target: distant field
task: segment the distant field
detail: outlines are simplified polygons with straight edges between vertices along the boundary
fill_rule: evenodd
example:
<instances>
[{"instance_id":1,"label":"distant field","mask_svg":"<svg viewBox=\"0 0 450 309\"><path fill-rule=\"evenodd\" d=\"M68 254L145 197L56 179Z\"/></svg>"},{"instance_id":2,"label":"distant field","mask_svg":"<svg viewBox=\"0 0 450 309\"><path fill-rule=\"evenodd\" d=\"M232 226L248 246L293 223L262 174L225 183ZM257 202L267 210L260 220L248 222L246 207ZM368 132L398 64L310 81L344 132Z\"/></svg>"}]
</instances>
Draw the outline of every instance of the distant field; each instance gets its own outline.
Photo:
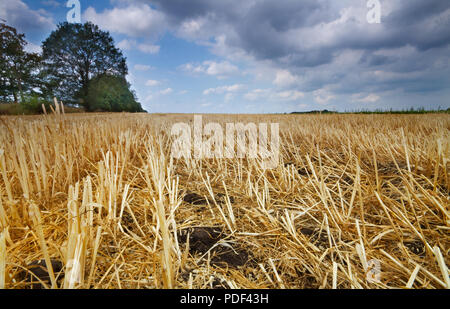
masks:
<instances>
[{"instance_id":1,"label":"distant field","mask_svg":"<svg viewBox=\"0 0 450 309\"><path fill-rule=\"evenodd\" d=\"M203 115L203 123L218 122L225 128L225 122L280 123L280 155L278 168L263 170L257 159L170 159L172 123L183 122L192 125L193 115L179 114L54 114L46 116L0 116L0 287L12 288L41 287L70 288L388 288L450 288L448 272L450 241L449 199L450 195L450 114L403 115Z\"/></svg>"}]
</instances>

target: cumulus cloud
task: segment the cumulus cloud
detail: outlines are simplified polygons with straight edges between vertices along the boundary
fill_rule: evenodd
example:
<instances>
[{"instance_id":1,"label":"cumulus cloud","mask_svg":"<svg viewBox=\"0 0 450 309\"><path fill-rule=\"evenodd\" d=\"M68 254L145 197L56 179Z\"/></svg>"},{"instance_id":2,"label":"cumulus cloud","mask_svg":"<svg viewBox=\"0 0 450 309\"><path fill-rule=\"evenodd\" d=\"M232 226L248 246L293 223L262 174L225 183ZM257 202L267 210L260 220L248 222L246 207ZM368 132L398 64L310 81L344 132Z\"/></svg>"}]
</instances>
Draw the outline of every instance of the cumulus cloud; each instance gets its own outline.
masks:
<instances>
[{"instance_id":1,"label":"cumulus cloud","mask_svg":"<svg viewBox=\"0 0 450 309\"><path fill-rule=\"evenodd\" d=\"M280 87L288 87L298 82L298 77L297 77L293 75L287 70L279 70L276 72L276 76L273 82L273 84L274 84Z\"/></svg>"},{"instance_id":2,"label":"cumulus cloud","mask_svg":"<svg viewBox=\"0 0 450 309\"><path fill-rule=\"evenodd\" d=\"M160 49L160 47L159 45L147 44L137 44L137 49L142 52L145 53L151 54L155 54L159 53Z\"/></svg>"},{"instance_id":3,"label":"cumulus cloud","mask_svg":"<svg viewBox=\"0 0 450 309\"><path fill-rule=\"evenodd\" d=\"M134 64L134 69L138 71L147 71L152 69L153 67L149 65L136 64L135 66Z\"/></svg>"},{"instance_id":4,"label":"cumulus cloud","mask_svg":"<svg viewBox=\"0 0 450 309\"><path fill-rule=\"evenodd\" d=\"M42 47L36 44L29 42L27 42L27 44L24 48L26 52L33 53L41 53L42 51Z\"/></svg>"},{"instance_id":5,"label":"cumulus cloud","mask_svg":"<svg viewBox=\"0 0 450 309\"><path fill-rule=\"evenodd\" d=\"M129 36L120 45L127 49L133 49L152 54L160 52L156 40L167 31L179 38L207 47L218 59L197 63L187 63L179 68L191 74L211 76L222 79L238 75L250 74L256 81L271 84L275 89L265 89L260 85L244 94L243 98L250 101L271 100L292 102L308 97L318 104L326 105L345 98L358 103L374 103L386 99L385 93L415 94L420 93L448 93L450 82L450 2L439 0L401 0L381 1L381 24L368 24L366 1L354 0L335 1L331 0L287 0L281 1L255 0L238 2L231 0L212 1L208 0L191 0L187 6L183 0L113 0L115 8L98 11L91 7L85 11L83 17L98 24L104 29ZM17 0L1 2L0 13L4 11L1 6L24 2ZM225 90L219 89L224 94L228 94ZM28 18L32 22L38 19ZM45 14L39 16L47 18Z\"/></svg>"},{"instance_id":6,"label":"cumulus cloud","mask_svg":"<svg viewBox=\"0 0 450 309\"><path fill-rule=\"evenodd\" d=\"M323 89L320 89L313 91L314 101L319 104L324 105L328 104L328 102L336 98L337 97L328 91L329 90Z\"/></svg>"},{"instance_id":7,"label":"cumulus cloud","mask_svg":"<svg viewBox=\"0 0 450 309\"><path fill-rule=\"evenodd\" d=\"M156 80L147 80L145 84L147 86L152 87L157 86L161 84L161 82Z\"/></svg>"},{"instance_id":8,"label":"cumulus cloud","mask_svg":"<svg viewBox=\"0 0 450 309\"><path fill-rule=\"evenodd\" d=\"M358 98L359 95L360 97L360 94L356 94L353 101L355 102L366 103L372 103L377 102L380 98L381 97L375 94L371 93L366 96Z\"/></svg>"},{"instance_id":9,"label":"cumulus cloud","mask_svg":"<svg viewBox=\"0 0 450 309\"><path fill-rule=\"evenodd\" d=\"M172 93L173 91L173 89L171 88L167 88L165 89L160 91L159 93L162 95L167 95Z\"/></svg>"},{"instance_id":10,"label":"cumulus cloud","mask_svg":"<svg viewBox=\"0 0 450 309\"><path fill-rule=\"evenodd\" d=\"M224 101L227 103L233 100L235 96L234 95L233 93L227 93L224 98Z\"/></svg>"},{"instance_id":11,"label":"cumulus cloud","mask_svg":"<svg viewBox=\"0 0 450 309\"><path fill-rule=\"evenodd\" d=\"M247 93L243 96L246 100L253 101L263 100L278 101L296 101L304 97L305 93L297 90L275 91L274 89L269 88L265 89L254 89Z\"/></svg>"},{"instance_id":12,"label":"cumulus cloud","mask_svg":"<svg viewBox=\"0 0 450 309\"><path fill-rule=\"evenodd\" d=\"M272 70L271 81L276 87L294 89L300 93L319 91L311 94L317 104L327 104L338 95L360 92L376 94L385 91L401 90L407 92L437 91L447 89L450 83L449 50L450 42L450 2L438 0L403 0L381 1L382 16L380 24L369 24L366 19L368 10L366 1L354 0L339 1L323 0L296 0L274 1L260 0L236 2L229 0L217 1L193 0L188 7L182 5L182 0L151 0L156 8L164 14L170 28L180 37L208 46L211 51L230 60L251 63L260 69L266 67ZM190 65L185 68L193 72L206 72L205 65ZM258 92L249 92L245 97L250 100L258 97ZM333 92L325 93L320 89L326 89ZM372 96L367 100L376 98Z\"/></svg>"},{"instance_id":13,"label":"cumulus cloud","mask_svg":"<svg viewBox=\"0 0 450 309\"><path fill-rule=\"evenodd\" d=\"M205 60L204 65L206 65L206 74L211 75L219 75L219 76L232 74L238 71L238 68L230 63L226 61L218 63L219 62L210 61L206 61Z\"/></svg>"},{"instance_id":14,"label":"cumulus cloud","mask_svg":"<svg viewBox=\"0 0 450 309\"><path fill-rule=\"evenodd\" d=\"M255 89L245 94L244 97L246 100L253 101L259 100L265 97L267 97L267 94L271 91L267 89Z\"/></svg>"},{"instance_id":15,"label":"cumulus cloud","mask_svg":"<svg viewBox=\"0 0 450 309\"><path fill-rule=\"evenodd\" d=\"M135 49L148 54L155 54L159 53L160 47L161 46L150 44L140 43L139 44L137 40L123 39L123 40L118 43L117 42L117 47L123 50L131 50Z\"/></svg>"},{"instance_id":16,"label":"cumulus cloud","mask_svg":"<svg viewBox=\"0 0 450 309\"><path fill-rule=\"evenodd\" d=\"M131 50L135 42L131 41L127 39L125 39L117 43L117 47L123 50Z\"/></svg>"},{"instance_id":17,"label":"cumulus cloud","mask_svg":"<svg viewBox=\"0 0 450 309\"><path fill-rule=\"evenodd\" d=\"M184 38L193 39L201 39L203 36L205 30L206 22L207 24L207 19L203 17L199 17L201 18L187 20L182 22L176 30L177 35Z\"/></svg>"},{"instance_id":18,"label":"cumulus cloud","mask_svg":"<svg viewBox=\"0 0 450 309\"><path fill-rule=\"evenodd\" d=\"M244 89L244 85L238 84L233 84L235 85L226 86L222 86L214 88L210 88L203 91L203 95L216 94L231 93L240 91Z\"/></svg>"},{"instance_id":19,"label":"cumulus cloud","mask_svg":"<svg viewBox=\"0 0 450 309\"><path fill-rule=\"evenodd\" d=\"M205 61L200 64L189 63L185 64L180 67L184 71L197 74L200 73L218 77L219 78L223 78L235 74L239 71L238 67L234 65L227 61L218 62L212 61Z\"/></svg>"},{"instance_id":20,"label":"cumulus cloud","mask_svg":"<svg viewBox=\"0 0 450 309\"><path fill-rule=\"evenodd\" d=\"M127 77L126 75L126 80L131 84L133 84L136 80L134 74L132 72L128 72Z\"/></svg>"},{"instance_id":21,"label":"cumulus cloud","mask_svg":"<svg viewBox=\"0 0 450 309\"><path fill-rule=\"evenodd\" d=\"M296 90L292 90L288 91L277 92L276 95L276 96L283 100L292 101L294 101L304 97L304 93Z\"/></svg>"},{"instance_id":22,"label":"cumulus cloud","mask_svg":"<svg viewBox=\"0 0 450 309\"><path fill-rule=\"evenodd\" d=\"M132 37L141 37L151 39L155 39L165 32L166 28L165 16L160 12L152 8L146 4L134 4L124 7L117 7L110 9L106 9L102 12L97 12L95 8L89 6L83 14L84 19L92 22L98 25L103 29L113 32L128 35Z\"/></svg>"},{"instance_id":23,"label":"cumulus cloud","mask_svg":"<svg viewBox=\"0 0 450 309\"><path fill-rule=\"evenodd\" d=\"M55 27L53 20L45 10L33 10L26 4L21 0L10 0L6 1L0 1L0 18L6 21L7 24L16 28L21 32L28 33L26 34L33 33L39 34L48 31Z\"/></svg>"},{"instance_id":24,"label":"cumulus cloud","mask_svg":"<svg viewBox=\"0 0 450 309\"><path fill-rule=\"evenodd\" d=\"M57 7L61 6L61 3L55 0L46 0L44 1L40 1L46 6Z\"/></svg>"}]
</instances>

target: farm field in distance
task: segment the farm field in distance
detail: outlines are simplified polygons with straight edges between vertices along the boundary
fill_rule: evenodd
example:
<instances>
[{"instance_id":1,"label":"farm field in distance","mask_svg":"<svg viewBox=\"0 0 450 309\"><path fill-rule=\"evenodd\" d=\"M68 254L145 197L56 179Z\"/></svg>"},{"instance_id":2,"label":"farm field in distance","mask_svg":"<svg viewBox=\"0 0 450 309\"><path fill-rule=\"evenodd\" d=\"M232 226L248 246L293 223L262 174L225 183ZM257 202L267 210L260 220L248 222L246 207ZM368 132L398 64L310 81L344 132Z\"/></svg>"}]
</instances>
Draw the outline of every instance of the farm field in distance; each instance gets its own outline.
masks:
<instances>
[{"instance_id":1,"label":"farm field in distance","mask_svg":"<svg viewBox=\"0 0 450 309\"><path fill-rule=\"evenodd\" d=\"M203 115L203 122L232 123L279 123L280 153L278 167L263 170L257 159L174 159L170 157L172 147L171 126L178 122L192 123L194 114L63 114L58 111L50 115L0 117L0 286L7 288L190 288L202 289L223 288L255 289L346 288L450 288L448 271L450 243L449 193L450 189L450 114L400 115L364 115L342 114L318 115Z\"/></svg>"}]
</instances>

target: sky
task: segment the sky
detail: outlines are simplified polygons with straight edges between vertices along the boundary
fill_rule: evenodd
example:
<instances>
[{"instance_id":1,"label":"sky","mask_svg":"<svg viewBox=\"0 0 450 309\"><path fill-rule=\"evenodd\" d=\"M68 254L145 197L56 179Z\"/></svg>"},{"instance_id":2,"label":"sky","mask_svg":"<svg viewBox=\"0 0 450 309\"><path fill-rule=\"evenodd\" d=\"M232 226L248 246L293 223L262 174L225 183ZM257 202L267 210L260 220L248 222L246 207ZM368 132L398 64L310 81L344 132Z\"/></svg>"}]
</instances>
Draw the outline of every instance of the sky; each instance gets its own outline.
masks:
<instances>
[{"instance_id":1,"label":"sky","mask_svg":"<svg viewBox=\"0 0 450 309\"><path fill-rule=\"evenodd\" d=\"M80 3L82 23L89 21L109 32L127 59L129 74L127 78L144 109L152 113L282 113L325 109L339 111L418 108L433 109L450 107L450 0L191 0L71 0ZM39 52L42 41L55 29L57 24L66 21L69 10L66 0L0 0L0 18L26 35L29 51Z\"/></svg>"}]
</instances>

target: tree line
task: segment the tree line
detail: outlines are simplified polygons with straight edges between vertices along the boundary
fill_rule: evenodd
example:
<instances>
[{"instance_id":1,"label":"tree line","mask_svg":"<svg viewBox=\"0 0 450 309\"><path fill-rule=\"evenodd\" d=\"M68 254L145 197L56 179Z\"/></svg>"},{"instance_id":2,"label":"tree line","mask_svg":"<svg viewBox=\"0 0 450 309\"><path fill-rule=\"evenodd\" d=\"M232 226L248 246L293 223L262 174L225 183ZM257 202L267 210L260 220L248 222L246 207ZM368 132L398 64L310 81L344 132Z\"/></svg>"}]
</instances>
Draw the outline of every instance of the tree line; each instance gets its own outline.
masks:
<instances>
[{"instance_id":1,"label":"tree line","mask_svg":"<svg viewBox=\"0 0 450 309\"><path fill-rule=\"evenodd\" d=\"M101 30L98 26L88 22L83 24L63 22L57 25L57 27L42 44L42 53L27 52L25 48L27 44L25 35L5 23L0 23L0 101L5 103L34 104L36 108L40 109L41 104L46 104L56 97L66 104L83 107L86 111L139 112L144 111L137 100L135 92L130 89L130 85L126 80L128 70L126 59L120 50L115 47L114 41L109 32Z\"/></svg>"}]
</instances>

